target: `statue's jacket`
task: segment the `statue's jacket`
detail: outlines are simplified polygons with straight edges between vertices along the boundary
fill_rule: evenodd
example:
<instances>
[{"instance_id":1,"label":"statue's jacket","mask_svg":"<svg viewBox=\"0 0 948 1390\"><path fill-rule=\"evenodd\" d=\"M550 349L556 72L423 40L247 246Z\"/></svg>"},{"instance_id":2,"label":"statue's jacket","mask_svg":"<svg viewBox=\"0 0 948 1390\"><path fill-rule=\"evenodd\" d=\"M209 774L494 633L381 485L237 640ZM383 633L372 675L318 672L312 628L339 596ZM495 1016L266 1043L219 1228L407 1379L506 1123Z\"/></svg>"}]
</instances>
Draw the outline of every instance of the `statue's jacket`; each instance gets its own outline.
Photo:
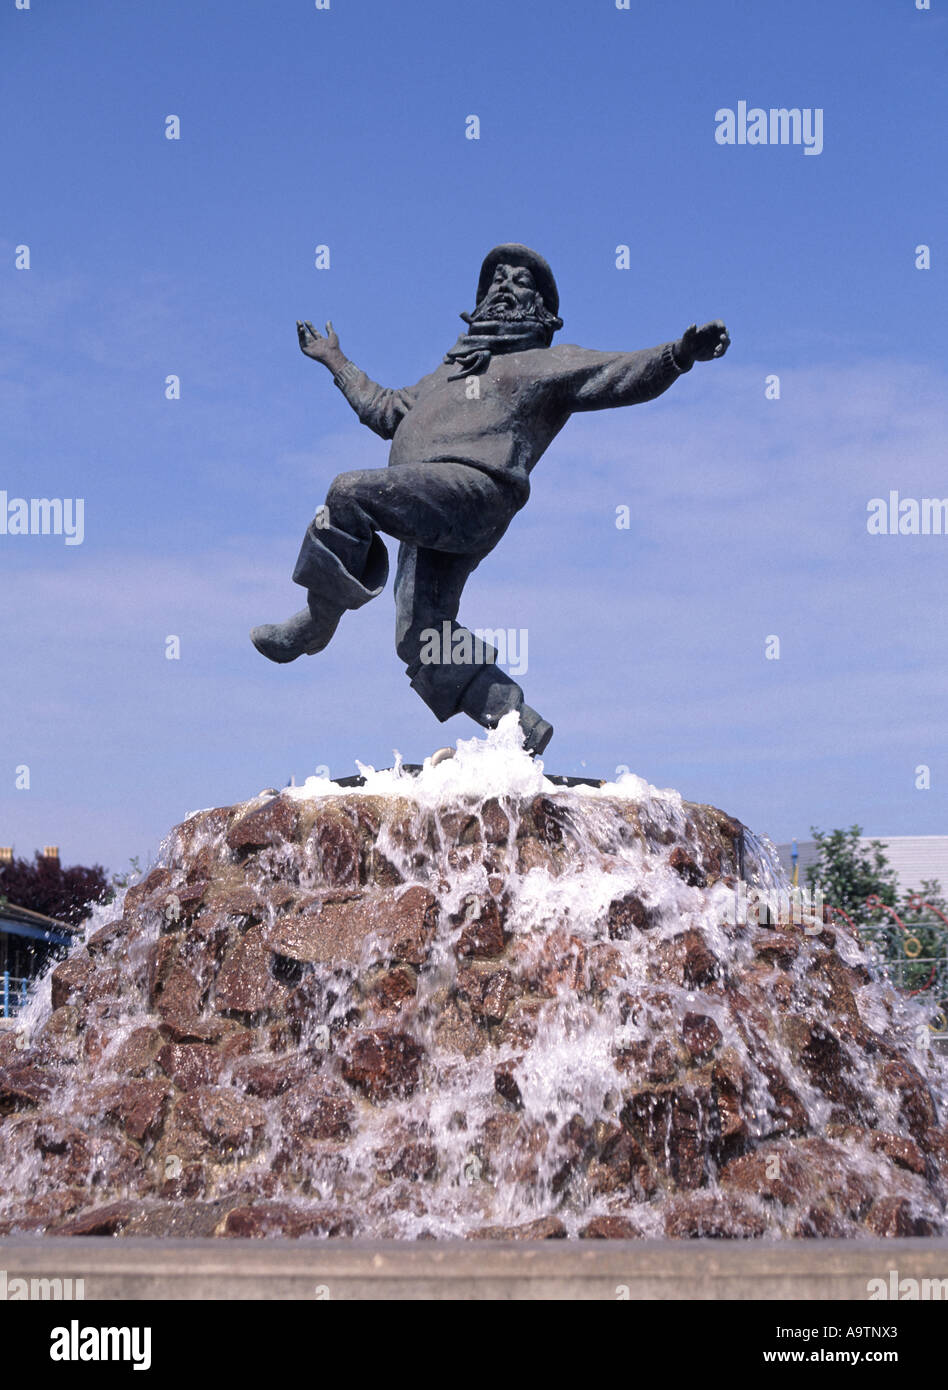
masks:
<instances>
[{"instance_id":1,"label":"statue's jacket","mask_svg":"<svg viewBox=\"0 0 948 1390\"><path fill-rule=\"evenodd\" d=\"M595 351L567 343L492 356L483 374L467 377L458 373L457 363L445 362L410 388L383 388L349 362L333 379L363 423L392 444L388 465L462 463L488 474L514 492L517 508L529 498L529 473L573 412L599 410L645 402L660 396L681 374L669 342L655 348L631 352Z\"/></svg>"}]
</instances>

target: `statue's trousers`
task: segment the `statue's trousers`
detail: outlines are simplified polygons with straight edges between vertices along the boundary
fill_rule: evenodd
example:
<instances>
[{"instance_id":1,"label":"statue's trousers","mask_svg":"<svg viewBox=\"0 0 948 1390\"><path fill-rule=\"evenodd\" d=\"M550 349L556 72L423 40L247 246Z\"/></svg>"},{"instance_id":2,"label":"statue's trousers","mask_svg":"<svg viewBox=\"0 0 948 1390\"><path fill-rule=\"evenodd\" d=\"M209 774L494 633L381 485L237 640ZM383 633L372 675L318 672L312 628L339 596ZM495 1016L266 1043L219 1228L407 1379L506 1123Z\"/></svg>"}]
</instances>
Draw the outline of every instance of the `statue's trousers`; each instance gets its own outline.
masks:
<instances>
[{"instance_id":1,"label":"statue's trousers","mask_svg":"<svg viewBox=\"0 0 948 1390\"><path fill-rule=\"evenodd\" d=\"M414 688L441 722L461 711L490 728L505 714L523 705L523 690L496 665L497 652L456 623L463 587L471 572L499 541L524 499L519 491L488 473L458 462L446 461L349 472L335 478L324 507L307 530L292 578L309 591L309 607L317 621L321 610L329 620L348 608L358 608L382 591L388 576L388 556L379 531L400 541L395 587L396 611L396 648Z\"/></svg>"}]
</instances>

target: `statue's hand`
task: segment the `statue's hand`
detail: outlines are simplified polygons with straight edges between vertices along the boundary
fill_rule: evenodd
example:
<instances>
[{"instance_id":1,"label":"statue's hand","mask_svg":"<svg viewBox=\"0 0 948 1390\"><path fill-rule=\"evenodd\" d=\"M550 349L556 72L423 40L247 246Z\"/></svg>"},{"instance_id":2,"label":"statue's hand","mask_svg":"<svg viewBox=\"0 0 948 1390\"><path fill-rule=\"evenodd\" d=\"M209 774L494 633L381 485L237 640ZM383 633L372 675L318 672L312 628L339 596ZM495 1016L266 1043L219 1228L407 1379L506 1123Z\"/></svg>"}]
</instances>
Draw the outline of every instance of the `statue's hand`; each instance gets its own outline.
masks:
<instances>
[{"instance_id":1,"label":"statue's hand","mask_svg":"<svg viewBox=\"0 0 948 1390\"><path fill-rule=\"evenodd\" d=\"M314 360L330 365L339 352L339 341L331 322L326 323L326 336L321 335L309 321L305 322L297 321L297 329L300 348L303 353Z\"/></svg>"},{"instance_id":2,"label":"statue's hand","mask_svg":"<svg viewBox=\"0 0 948 1390\"><path fill-rule=\"evenodd\" d=\"M715 319L699 328L693 324L686 331L676 347L675 356L685 365L689 365L695 361L708 361L723 356L731 342L724 323Z\"/></svg>"}]
</instances>

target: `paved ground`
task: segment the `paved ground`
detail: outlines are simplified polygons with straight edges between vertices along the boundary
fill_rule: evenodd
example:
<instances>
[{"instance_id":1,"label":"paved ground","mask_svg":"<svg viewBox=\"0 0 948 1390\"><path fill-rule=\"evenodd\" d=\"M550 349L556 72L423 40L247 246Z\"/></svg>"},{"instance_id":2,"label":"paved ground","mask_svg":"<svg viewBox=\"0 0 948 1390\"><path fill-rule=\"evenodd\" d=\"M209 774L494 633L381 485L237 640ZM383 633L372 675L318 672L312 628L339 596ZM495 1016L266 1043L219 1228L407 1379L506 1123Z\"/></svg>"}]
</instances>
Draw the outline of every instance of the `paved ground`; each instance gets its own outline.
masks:
<instances>
[{"instance_id":1,"label":"paved ground","mask_svg":"<svg viewBox=\"0 0 948 1390\"><path fill-rule=\"evenodd\" d=\"M705 1300L728 1299L869 1299L869 1280L914 1279L945 1280L948 1295L948 1237L930 1240L754 1242L733 1241L433 1242L266 1241L133 1239L88 1237L73 1239L0 1239L0 1278L82 1278L86 1299L470 1299Z\"/></svg>"}]
</instances>

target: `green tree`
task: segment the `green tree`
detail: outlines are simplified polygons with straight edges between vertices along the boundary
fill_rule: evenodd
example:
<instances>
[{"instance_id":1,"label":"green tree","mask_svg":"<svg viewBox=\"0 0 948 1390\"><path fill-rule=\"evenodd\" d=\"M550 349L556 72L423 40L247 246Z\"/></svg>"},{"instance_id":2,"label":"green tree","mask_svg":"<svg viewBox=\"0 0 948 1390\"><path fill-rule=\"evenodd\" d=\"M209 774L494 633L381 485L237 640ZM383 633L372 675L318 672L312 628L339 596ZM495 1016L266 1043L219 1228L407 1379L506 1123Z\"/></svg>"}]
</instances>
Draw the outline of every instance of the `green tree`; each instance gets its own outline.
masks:
<instances>
[{"instance_id":1,"label":"green tree","mask_svg":"<svg viewBox=\"0 0 948 1390\"><path fill-rule=\"evenodd\" d=\"M848 830L838 829L826 833L812 826L811 832L817 847L818 860L805 871L809 888L820 886L826 904L843 910L858 923L879 920L879 913L866 908L866 899L874 895L889 906L895 906L897 899L897 881L895 872L888 863L884 842L874 839L867 845L860 843L863 828L854 824Z\"/></svg>"},{"instance_id":2,"label":"green tree","mask_svg":"<svg viewBox=\"0 0 948 1390\"><path fill-rule=\"evenodd\" d=\"M937 925L941 922L936 913L929 909L934 908L948 915L948 905L939 880L923 880L918 890L906 890L903 896L903 904L898 911L908 926L914 923L931 923ZM910 905L913 898L929 904L930 908L914 907Z\"/></svg>"}]
</instances>

